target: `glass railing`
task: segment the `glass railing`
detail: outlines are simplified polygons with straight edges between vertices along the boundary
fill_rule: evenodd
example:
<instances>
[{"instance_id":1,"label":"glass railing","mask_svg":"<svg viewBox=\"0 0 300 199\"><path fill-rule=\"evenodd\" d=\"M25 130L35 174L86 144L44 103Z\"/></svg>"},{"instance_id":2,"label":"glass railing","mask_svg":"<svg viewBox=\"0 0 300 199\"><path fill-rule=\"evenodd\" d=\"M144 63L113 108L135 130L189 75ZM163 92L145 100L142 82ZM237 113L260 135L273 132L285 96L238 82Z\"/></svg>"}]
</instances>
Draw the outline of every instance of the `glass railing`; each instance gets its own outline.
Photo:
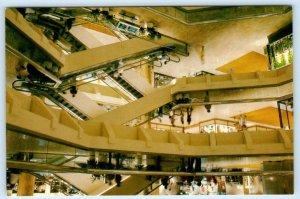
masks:
<instances>
[{"instance_id":1,"label":"glass railing","mask_svg":"<svg viewBox=\"0 0 300 199\"><path fill-rule=\"evenodd\" d=\"M128 122L122 125L131 126L141 126L148 123L149 124L151 124L151 121L156 118L162 118L164 116L168 115L171 110L171 106L172 107L170 103L168 103L154 110L143 115L139 116Z\"/></svg>"},{"instance_id":2,"label":"glass railing","mask_svg":"<svg viewBox=\"0 0 300 199\"><path fill-rule=\"evenodd\" d=\"M150 125L151 128L157 130L167 131L171 131L179 133L225 133L236 132L238 131L237 126L237 122L235 121L221 119L215 118L216 119L212 119L200 122L192 125L186 126L174 126L170 124L166 124L154 122L151 122ZM249 131L272 131L276 130L276 128L260 125L252 125L250 126L245 126L247 127L242 130Z\"/></svg>"},{"instance_id":3,"label":"glass railing","mask_svg":"<svg viewBox=\"0 0 300 199\"><path fill-rule=\"evenodd\" d=\"M37 137L26 134L19 133L15 131L7 130L6 137L6 160L13 161L33 163L57 166L63 166L67 164L70 167L75 167L85 169L111 169L136 170L151 170L156 167L150 166L156 161L157 155L151 155L132 153L125 153L101 151L87 150L79 148Z\"/></svg>"}]
</instances>

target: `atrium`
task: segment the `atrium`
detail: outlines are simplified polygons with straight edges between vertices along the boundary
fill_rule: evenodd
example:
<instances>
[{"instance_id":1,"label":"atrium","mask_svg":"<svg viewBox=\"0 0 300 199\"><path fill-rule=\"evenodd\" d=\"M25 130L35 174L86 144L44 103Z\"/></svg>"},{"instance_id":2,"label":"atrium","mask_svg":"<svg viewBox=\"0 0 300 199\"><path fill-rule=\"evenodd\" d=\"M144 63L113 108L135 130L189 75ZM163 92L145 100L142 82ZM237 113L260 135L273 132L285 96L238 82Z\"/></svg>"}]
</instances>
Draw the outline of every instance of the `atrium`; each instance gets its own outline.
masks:
<instances>
[{"instance_id":1,"label":"atrium","mask_svg":"<svg viewBox=\"0 0 300 199\"><path fill-rule=\"evenodd\" d=\"M233 195L294 194L293 99L293 46L292 7L287 5L275 6L258 6L134 7L7 8L5 12L6 104L6 152L7 196L51 196L160 195Z\"/></svg>"}]
</instances>

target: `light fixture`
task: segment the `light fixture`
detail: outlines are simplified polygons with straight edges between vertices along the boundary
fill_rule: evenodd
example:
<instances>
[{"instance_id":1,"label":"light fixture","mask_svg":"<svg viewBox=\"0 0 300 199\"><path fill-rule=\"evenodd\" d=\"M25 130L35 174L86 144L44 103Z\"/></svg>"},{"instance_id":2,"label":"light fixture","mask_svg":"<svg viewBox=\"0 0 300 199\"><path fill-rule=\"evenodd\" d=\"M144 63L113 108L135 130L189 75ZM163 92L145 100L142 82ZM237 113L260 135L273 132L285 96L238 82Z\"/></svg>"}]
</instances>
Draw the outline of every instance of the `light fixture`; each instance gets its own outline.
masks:
<instances>
[{"instance_id":1,"label":"light fixture","mask_svg":"<svg viewBox=\"0 0 300 199\"><path fill-rule=\"evenodd\" d=\"M205 48L203 44L201 47L201 51L200 56L202 65L203 64L205 64Z\"/></svg>"},{"instance_id":2,"label":"light fixture","mask_svg":"<svg viewBox=\"0 0 300 199\"><path fill-rule=\"evenodd\" d=\"M209 104L206 104L204 105L208 113L210 113L211 107L213 105ZM209 98L209 94L207 90L206 95L204 98L204 102L209 102L210 101Z\"/></svg>"},{"instance_id":3,"label":"light fixture","mask_svg":"<svg viewBox=\"0 0 300 199\"><path fill-rule=\"evenodd\" d=\"M120 75L118 71L115 71L113 75L113 77L117 79L117 77L118 79Z\"/></svg>"},{"instance_id":4,"label":"light fixture","mask_svg":"<svg viewBox=\"0 0 300 199\"><path fill-rule=\"evenodd\" d=\"M173 110L170 111L170 116L173 116L174 114Z\"/></svg>"},{"instance_id":5,"label":"light fixture","mask_svg":"<svg viewBox=\"0 0 300 199\"><path fill-rule=\"evenodd\" d=\"M158 56L158 57L162 63L167 64L170 60L170 58L165 51L162 51L162 54Z\"/></svg>"},{"instance_id":6,"label":"light fixture","mask_svg":"<svg viewBox=\"0 0 300 199\"><path fill-rule=\"evenodd\" d=\"M143 27L143 28L147 29L148 27L148 26L147 22L144 22Z\"/></svg>"},{"instance_id":7,"label":"light fixture","mask_svg":"<svg viewBox=\"0 0 300 199\"><path fill-rule=\"evenodd\" d=\"M167 56L166 55L162 55L161 61L164 62L168 61L167 60Z\"/></svg>"},{"instance_id":8,"label":"light fixture","mask_svg":"<svg viewBox=\"0 0 300 199\"><path fill-rule=\"evenodd\" d=\"M125 64L124 63L122 60L123 59L121 59L118 64L120 68L121 67Z\"/></svg>"},{"instance_id":9,"label":"light fixture","mask_svg":"<svg viewBox=\"0 0 300 199\"><path fill-rule=\"evenodd\" d=\"M123 72L124 70L123 65L124 67L124 63L121 59L118 64L118 67L117 72L119 73L119 77ZM117 74L116 73L116 75L117 75Z\"/></svg>"},{"instance_id":10,"label":"light fixture","mask_svg":"<svg viewBox=\"0 0 300 199\"><path fill-rule=\"evenodd\" d=\"M118 71L117 71L119 74L120 76L124 71L124 69L122 68L118 68Z\"/></svg>"}]
</instances>

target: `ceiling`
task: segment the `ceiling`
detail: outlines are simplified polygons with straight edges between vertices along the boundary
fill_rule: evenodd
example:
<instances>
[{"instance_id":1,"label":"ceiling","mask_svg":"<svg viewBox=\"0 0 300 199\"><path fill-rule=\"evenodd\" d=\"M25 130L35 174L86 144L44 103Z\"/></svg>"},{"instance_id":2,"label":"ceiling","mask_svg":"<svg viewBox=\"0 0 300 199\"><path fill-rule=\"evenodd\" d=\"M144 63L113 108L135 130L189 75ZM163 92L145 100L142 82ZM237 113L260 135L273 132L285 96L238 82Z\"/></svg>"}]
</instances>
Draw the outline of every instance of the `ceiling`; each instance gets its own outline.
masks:
<instances>
[{"instance_id":1,"label":"ceiling","mask_svg":"<svg viewBox=\"0 0 300 199\"><path fill-rule=\"evenodd\" d=\"M221 73L215 69L221 66L250 52L254 51L263 55L264 48L268 42L267 36L288 24L292 22L292 11L282 15L255 18L232 21L194 25L186 25L177 21L156 13L146 8L135 7L116 8L112 8L113 13L117 14L122 11L133 13L140 18L136 23L142 24L151 22L156 26L158 31L164 34L183 41L189 44L190 48L190 55L187 57L182 57L180 64L168 64L161 68L157 69L157 71L171 76L180 77L188 75L191 72L197 72L203 70L219 74ZM202 46L204 46L204 61L201 61L201 54Z\"/></svg>"},{"instance_id":2,"label":"ceiling","mask_svg":"<svg viewBox=\"0 0 300 199\"><path fill-rule=\"evenodd\" d=\"M278 117L278 112L277 108L273 107L266 107L255 110L243 113L247 118L248 121L250 121L258 123L266 124L274 126L280 126L279 115ZM288 125L288 121L290 124L290 126L292 129L294 125L293 120L293 113L289 111L281 110L283 126L285 127ZM238 117L238 115L236 115L232 117ZM287 116L288 114L288 118Z\"/></svg>"},{"instance_id":3,"label":"ceiling","mask_svg":"<svg viewBox=\"0 0 300 199\"><path fill-rule=\"evenodd\" d=\"M188 10L188 11L191 10L198 10L210 7L208 6L184 6L180 7L181 9Z\"/></svg>"},{"instance_id":4,"label":"ceiling","mask_svg":"<svg viewBox=\"0 0 300 199\"><path fill-rule=\"evenodd\" d=\"M267 71L268 69L268 60L267 56L261 54L253 51L250 52L238 58L233 60L226 64L215 69L221 72L228 73L232 72L237 73L255 72L258 71Z\"/></svg>"}]
</instances>

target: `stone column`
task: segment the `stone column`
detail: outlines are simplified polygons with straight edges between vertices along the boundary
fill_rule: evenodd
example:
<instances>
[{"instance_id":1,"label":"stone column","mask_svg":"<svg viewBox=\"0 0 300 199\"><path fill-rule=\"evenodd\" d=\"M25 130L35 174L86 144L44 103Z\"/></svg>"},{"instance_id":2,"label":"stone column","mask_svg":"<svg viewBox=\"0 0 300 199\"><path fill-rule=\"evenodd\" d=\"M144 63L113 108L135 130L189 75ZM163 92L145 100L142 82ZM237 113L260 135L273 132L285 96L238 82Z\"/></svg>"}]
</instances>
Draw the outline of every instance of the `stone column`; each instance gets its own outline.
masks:
<instances>
[{"instance_id":1,"label":"stone column","mask_svg":"<svg viewBox=\"0 0 300 199\"><path fill-rule=\"evenodd\" d=\"M26 173L21 173L19 177L19 181L18 186L17 196L33 196L35 185L35 179L36 177L30 174Z\"/></svg>"}]
</instances>

